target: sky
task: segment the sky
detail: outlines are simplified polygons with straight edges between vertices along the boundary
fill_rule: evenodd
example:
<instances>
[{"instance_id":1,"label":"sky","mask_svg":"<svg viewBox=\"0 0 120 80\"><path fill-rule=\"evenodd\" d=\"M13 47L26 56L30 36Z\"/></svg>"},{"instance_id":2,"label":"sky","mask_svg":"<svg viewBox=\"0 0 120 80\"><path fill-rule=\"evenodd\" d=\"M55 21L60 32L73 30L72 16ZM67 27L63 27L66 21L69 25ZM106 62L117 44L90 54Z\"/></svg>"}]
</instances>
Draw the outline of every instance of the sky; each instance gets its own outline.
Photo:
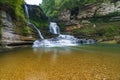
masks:
<instances>
[{"instance_id":1,"label":"sky","mask_svg":"<svg viewBox=\"0 0 120 80\"><path fill-rule=\"evenodd\" d=\"M25 0L25 1L27 4L38 5L43 2L41 1L43 0Z\"/></svg>"}]
</instances>

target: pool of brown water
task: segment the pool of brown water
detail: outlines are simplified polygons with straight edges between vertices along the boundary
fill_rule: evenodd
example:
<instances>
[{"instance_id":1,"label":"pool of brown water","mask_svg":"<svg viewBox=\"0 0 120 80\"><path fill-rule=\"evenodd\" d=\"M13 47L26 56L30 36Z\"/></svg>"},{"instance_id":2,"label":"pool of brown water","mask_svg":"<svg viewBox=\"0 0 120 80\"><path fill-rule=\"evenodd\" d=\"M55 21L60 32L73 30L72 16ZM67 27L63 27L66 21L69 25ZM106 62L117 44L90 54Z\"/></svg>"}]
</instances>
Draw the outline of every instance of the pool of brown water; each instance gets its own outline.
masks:
<instances>
[{"instance_id":1,"label":"pool of brown water","mask_svg":"<svg viewBox=\"0 0 120 80\"><path fill-rule=\"evenodd\" d=\"M19 49L12 51L0 54L0 80L120 80L120 48L118 47L102 46L96 45L88 46L84 45L86 46L69 47L55 48L29 48Z\"/></svg>"}]
</instances>

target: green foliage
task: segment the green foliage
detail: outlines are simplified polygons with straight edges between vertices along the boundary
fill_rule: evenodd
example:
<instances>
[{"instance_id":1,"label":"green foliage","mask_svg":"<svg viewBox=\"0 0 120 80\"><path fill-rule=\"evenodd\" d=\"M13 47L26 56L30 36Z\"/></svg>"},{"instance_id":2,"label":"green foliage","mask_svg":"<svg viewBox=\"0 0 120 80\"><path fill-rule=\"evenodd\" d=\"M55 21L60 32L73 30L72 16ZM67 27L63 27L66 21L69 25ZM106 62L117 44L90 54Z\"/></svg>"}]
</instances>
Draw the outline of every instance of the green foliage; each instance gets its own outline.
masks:
<instances>
[{"instance_id":1,"label":"green foliage","mask_svg":"<svg viewBox=\"0 0 120 80\"><path fill-rule=\"evenodd\" d=\"M120 29L119 27L112 25L108 26L107 26L99 28L96 29L96 33L99 37L100 36L112 37L118 35L119 35Z\"/></svg>"},{"instance_id":2,"label":"green foliage","mask_svg":"<svg viewBox=\"0 0 120 80\"><path fill-rule=\"evenodd\" d=\"M24 27L23 28L23 35L27 36L28 35L30 34L30 28L26 26Z\"/></svg>"},{"instance_id":3,"label":"green foliage","mask_svg":"<svg viewBox=\"0 0 120 80\"><path fill-rule=\"evenodd\" d=\"M2 27L0 25L0 39L1 39Z\"/></svg>"},{"instance_id":4,"label":"green foliage","mask_svg":"<svg viewBox=\"0 0 120 80\"><path fill-rule=\"evenodd\" d=\"M25 19L23 11L22 6L24 2L24 0L0 0L1 7L0 5L0 7L5 10L9 13L11 13L9 14L18 20L21 21L25 21Z\"/></svg>"},{"instance_id":5,"label":"green foliage","mask_svg":"<svg viewBox=\"0 0 120 80\"><path fill-rule=\"evenodd\" d=\"M89 19L90 22L95 23L101 23L106 22L110 22L111 17L107 16L105 16L98 18L99 17L94 17Z\"/></svg>"},{"instance_id":6,"label":"green foliage","mask_svg":"<svg viewBox=\"0 0 120 80\"><path fill-rule=\"evenodd\" d=\"M93 17L88 20L91 20L89 21L93 23L97 23L110 22L112 18L112 17L116 16L120 16L120 11L114 11L116 12L112 12L104 16L98 15L95 16L97 17ZM118 21L119 21L119 20L118 19Z\"/></svg>"},{"instance_id":7,"label":"green foliage","mask_svg":"<svg viewBox=\"0 0 120 80\"><path fill-rule=\"evenodd\" d=\"M1 38L2 31L2 27L1 23L2 23L0 19L0 40ZM1 14L0 17L1 19Z\"/></svg>"},{"instance_id":8,"label":"green foliage","mask_svg":"<svg viewBox=\"0 0 120 80\"><path fill-rule=\"evenodd\" d=\"M97 38L106 38L111 39L109 38L114 38L114 36L120 36L120 26L119 28L120 22L111 22L109 23L98 23L97 22L96 27L91 26L87 26L73 31L73 33L72 31L73 35L80 36L90 37Z\"/></svg>"},{"instance_id":9,"label":"green foliage","mask_svg":"<svg viewBox=\"0 0 120 80\"><path fill-rule=\"evenodd\" d=\"M28 28L29 27L26 27L26 22L25 24L26 21L25 16L23 10L24 12L22 5L23 7L24 1L25 0L0 0L0 10L3 10L7 12L12 18L12 20L17 27L16 26L15 31L19 34L28 35L30 32ZM21 27L24 26L25 26L25 27Z\"/></svg>"},{"instance_id":10,"label":"green foliage","mask_svg":"<svg viewBox=\"0 0 120 80\"><path fill-rule=\"evenodd\" d=\"M44 21L42 21L38 22L40 21L30 19L30 21L40 29L44 29L42 30L47 29L48 29L49 24L47 23L49 22Z\"/></svg>"},{"instance_id":11,"label":"green foliage","mask_svg":"<svg viewBox=\"0 0 120 80\"><path fill-rule=\"evenodd\" d=\"M42 9L43 9L47 16L52 17L53 16L57 16L58 14L58 10L56 9L60 9L59 8L55 2L55 0L44 0L42 4L43 5L40 5ZM59 2L60 0L57 1Z\"/></svg>"},{"instance_id":12,"label":"green foliage","mask_svg":"<svg viewBox=\"0 0 120 80\"><path fill-rule=\"evenodd\" d=\"M36 27L40 28L38 29L43 29L48 28L48 21L46 20L48 20L46 16L43 12L41 8L39 6L33 5L26 5L28 6L29 16L29 21L33 23L35 26L36 24Z\"/></svg>"},{"instance_id":13,"label":"green foliage","mask_svg":"<svg viewBox=\"0 0 120 80\"><path fill-rule=\"evenodd\" d=\"M42 4L40 6L44 11L48 17L57 17L59 14L61 10L66 9L70 9L76 7L80 7L86 4L91 3L102 2L107 1L111 1L109 0L43 0Z\"/></svg>"},{"instance_id":14,"label":"green foliage","mask_svg":"<svg viewBox=\"0 0 120 80\"><path fill-rule=\"evenodd\" d=\"M80 36L78 35L88 37L92 37L96 35L96 29L95 29L91 26L87 26L85 27L80 29L74 30L73 30L72 34L76 36Z\"/></svg>"},{"instance_id":15,"label":"green foliage","mask_svg":"<svg viewBox=\"0 0 120 80\"><path fill-rule=\"evenodd\" d=\"M116 11L111 13L110 13L105 16L119 16L120 15L120 11Z\"/></svg>"}]
</instances>

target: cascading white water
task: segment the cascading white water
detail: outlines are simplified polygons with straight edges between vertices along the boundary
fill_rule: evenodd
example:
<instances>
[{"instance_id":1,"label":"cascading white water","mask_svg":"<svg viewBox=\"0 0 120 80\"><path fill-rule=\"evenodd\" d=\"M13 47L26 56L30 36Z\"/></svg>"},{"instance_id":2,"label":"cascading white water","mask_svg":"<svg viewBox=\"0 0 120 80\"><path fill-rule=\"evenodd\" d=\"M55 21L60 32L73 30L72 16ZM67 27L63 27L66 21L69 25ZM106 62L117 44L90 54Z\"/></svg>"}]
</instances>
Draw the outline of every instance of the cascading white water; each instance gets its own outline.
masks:
<instances>
[{"instance_id":1,"label":"cascading white water","mask_svg":"<svg viewBox=\"0 0 120 80\"><path fill-rule=\"evenodd\" d=\"M49 28L51 33L56 34L60 34L60 30L58 25L54 22L50 22Z\"/></svg>"},{"instance_id":2,"label":"cascading white water","mask_svg":"<svg viewBox=\"0 0 120 80\"><path fill-rule=\"evenodd\" d=\"M74 36L66 35L59 35L58 37L49 39L40 40L36 40L34 43L33 47L58 47L71 46L77 46L78 45L77 40L78 42L78 39L73 37Z\"/></svg>"},{"instance_id":3,"label":"cascading white water","mask_svg":"<svg viewBox=\"0 0 120 80\"><path fill-rule=\"evenodd\" d=\"M33 43L33 47L57 47L72 46L76 46L80 44L93 44L94 42L94 40L90 39L86 40L88 39L78 39L73 36L69 35L66 35L60 34L60 30L58 25L56 25L58 24L54 22L50 22L50 27L49 25L50 31L51 33L55 34L59 34L59 36L54 38L49 39L37 40Z\"/></svg>"},{"instance_id":4,"label":"cascading white water","mask_svg":"<svg viewBox=\"0 0 120 80\"><path fill-rule=\"evenodd\" d=\"M43 39L44 39L44 38L41 33L39 29L33 24L32 23L28 23L28 25L30 25L34 27L35 30L36 28L36 32L37 31L40 38Z\"/></svg>"},{"instance_id":5,"label":"cascading white water","mask_svg":"<svg viewBox=\"0 0 120 80\"><path fill-rule=\"evenodd\" d=\"M37 31L40 38L43 39L44 39L44 38L41 33L39 29L32 23L29 21L29 13L27 5L26 4L24 5L25 9L25 13L27 17L28 21L28 25L32 26L35 30L36 28L36 32Z\"/></svg>"},{"instance_id":6,"label":"cascading white water","mask_svg":"<svg viewBox=\"0 0 120 80\"><path fill-rule=\"evenodd\" d=\"M27 18L29 23L29 14L27 5L26 4L24 5L25 11L26 16Z\"/></svg>"}]
</instances>

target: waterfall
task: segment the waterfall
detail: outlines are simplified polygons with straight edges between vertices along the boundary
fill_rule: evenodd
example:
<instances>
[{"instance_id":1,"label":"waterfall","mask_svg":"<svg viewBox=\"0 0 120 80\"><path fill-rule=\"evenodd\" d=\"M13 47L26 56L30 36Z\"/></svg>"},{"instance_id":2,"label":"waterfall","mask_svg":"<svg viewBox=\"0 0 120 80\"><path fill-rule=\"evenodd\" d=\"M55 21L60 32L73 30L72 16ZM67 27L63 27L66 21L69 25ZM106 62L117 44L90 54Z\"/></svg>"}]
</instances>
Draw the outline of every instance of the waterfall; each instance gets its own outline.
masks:
<instances>
[{"instance_id":1,"label":"waterfall","mask_svg":"<svg viewBox=\"0 0 120 80\"><path fill-rule=\"evenodd\" d=\"M60 34L60 30L58 25L56 25L58 24L54 22L50 22L49 28L51 33L56 34Z\"/></svg>"},{"instance_id":2,"label":"waterfall","mask_svg":"<svg viewBox=\"0 0 120 80\"><path fill-rule=\"evenodd\" d=\"M37 31L40 38L43 39L44 39L44 38L41 33L39 29L33 24L32 23L28 23L28 25L30 25L34 27L35 30L36 28L36 32Z\"/></svg>"},{"instance_id":3,"label":"waterfall","mask_svg":"<svg viewBox=\"0 0 120 80\"><path fill-rule=\"evenodd\" d=\"M50 22L49 28L51 33L55 34L59 34L58 37L53 38L49 39L36 40L33 44L33 47L59 47L72 46L76 46L80 44L93 44L96 42L92 39L78 39L73 36L69 35L60 34L60 30L58 25L56 25L58 24L54 22Z\"/></svg>"},{"instance_id":4,"label":"waterfall","mask_svg":"<svg viewBox=\"0 0 120 80\"><path fill-rule=\"evenodd\" d=\"M60 30L58 25L56 25L58 24L54 22L50 22L49 28L51 33L56 34L58 34L58 37L53 38L49 39L40 40L36 40L33 45L33 47L59 47L70 46L74 46L78 45L77 41L79 40L73 36L69 35L66 35L60 34Z\"/></svg>"},{"instance_id":5,"label":"waterfall","mask_svg":"<svg viewBox=\"0 0 120 80\"><path fill-rule=\"evenodd\" d=\"M26 4L24 5L25 11L26 16L27 18L29 23L29 14L27 5Z\"/></svg>"},{"instance_id":6,"label":"waterfall","mask_svg":"<svg viewBox=\"0 0 120 80\"><path fill-rule=\"evenodd\" d=\"M27 17L28 21L28 25L32 26L38 33L38 34L41 39L45 39L44 38L41 33L39 29L32 23L29 21L29 13L27 5L26 4L24 5L25 9L25 13Z\"/></svg>"}]
</instances>

